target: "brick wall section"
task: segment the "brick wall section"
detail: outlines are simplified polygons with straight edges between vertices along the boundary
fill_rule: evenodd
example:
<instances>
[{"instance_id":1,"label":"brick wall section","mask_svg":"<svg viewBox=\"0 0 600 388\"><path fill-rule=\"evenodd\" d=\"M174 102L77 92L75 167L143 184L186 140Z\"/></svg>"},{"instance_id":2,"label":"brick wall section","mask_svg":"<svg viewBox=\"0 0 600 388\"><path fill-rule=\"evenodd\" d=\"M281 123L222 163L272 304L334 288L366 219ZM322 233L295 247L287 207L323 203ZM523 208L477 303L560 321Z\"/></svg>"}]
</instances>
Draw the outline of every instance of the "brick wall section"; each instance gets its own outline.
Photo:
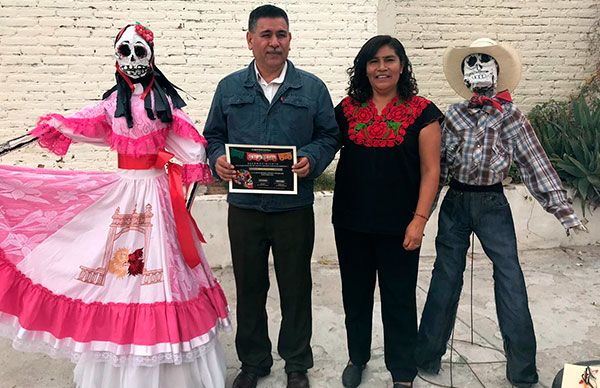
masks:
<instances>
[{"instance_id":1,"label":"brick wall section","mask_svg":"<svg viewBox=\"0 0 600 388\"><path fill-rule=\"evenodd\" d=\"M0 142L21 134L34 126L38 116L48 112L69 113L100 99L101 94L114 84L113 39L120 28L129 22L140 21L155 32L156 63L171 81L193 95L195 99L182 95L188 103L186 111L202 130L217 82L226 75L247 65L253 59L245 41L248 13L263 2L245 2L234 0L196 1L78 1L48 0L1 0L0 6ZM376 19L377 3L372 1L350 0L334 5L328 0L283 1L279 5L289 14L292 37L290 58L298 67L316 74L328 85L334 101L340 101L347 83L346 68L350 66L362 43L377 32ZM115 167L114 155L105 149L83 145L74 145L62 162L56 162L56 157L32 146L4 157L0 163L33 166L43 164L48 167L94 169L111 169Z\"/></svg>"},{"instance_id":2,"label":"brick wall section","mask_svg":"<svg viewBox=\"0 0 600 388\"><path fill-rule=\"evenodd\" d=\"M248 64L252 53L246 48L245 35L248 12L263 2L215 1L111 1L1 0L0 10L0 141L22 134L34 125L37 117L48 112L69 113L97 100L114 82L112 42L119 28L129 22L140 21L155 31L157 64L172 81L193 95L195 99L184 96L188 103L186 110L202 129L216 84L225 75ZM527 112L535 103L551 98L563 99L575 90L592 71L596 57L591 55L588 32L600 14L598 0L566 1L497 1L485 0L479 3L449 0L347 0L342 2L325 0L291 0L278 4L289 13L293 37L290 58L296 65L321 77L328 86L335 104L342 98L347 82L346 69L366 39L379 32L396 34L406 46L413 64L422 95L431 98L443 109L458 99L447 85L442 73L441 58L445 46L468 44L472 39L484 35L513 44L523 54L524 78L515 95L516 102ZM43 165L62 168L109 169L114 168L114 155L106 150L83 145L74 145L63 162L56 162L57 158L32 146L2 158L1 164Z\"/></svg>"},{"instance_id":3,"label":"brick wall section","mask_svg":"<svg viewBox=\"0 0 600 388\"><path fill-rule=\"evenodd\" d=\"M393 32L405 45L414 67L421 94L430 97L444 110L449 104L462 100L448 85L443 74L442 65L443 52L447 46L466 46L479 37L489 37L498 41L508 43L519 51L523 64L523 77L513 96L515 101L522 110L527 112L536 104L552 99L563 100L578 89L584 80L589 77L600 62L598 26L600 17L600 2L596 0L538 0L516 1L512 0L496 1L485 0L480 2L451 0L405 1L395 1L395 24Z\"/></svg>"}]
</instances>

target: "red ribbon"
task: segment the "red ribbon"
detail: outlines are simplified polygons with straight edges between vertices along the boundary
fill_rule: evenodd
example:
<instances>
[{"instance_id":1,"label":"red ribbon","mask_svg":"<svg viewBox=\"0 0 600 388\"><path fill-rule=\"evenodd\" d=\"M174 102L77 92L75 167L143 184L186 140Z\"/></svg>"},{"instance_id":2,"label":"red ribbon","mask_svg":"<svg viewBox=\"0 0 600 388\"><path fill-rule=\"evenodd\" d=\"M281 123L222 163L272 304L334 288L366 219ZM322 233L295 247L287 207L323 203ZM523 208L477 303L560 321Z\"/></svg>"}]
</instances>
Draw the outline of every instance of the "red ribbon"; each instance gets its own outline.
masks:
<instances>
[{"instance_id":1,"label":"red ribbon","mask_svg":"<svg viewBox=\"0 0 600 388\"><path fill-rule=\"evenodd\" d=\"M148 86L145 90L140 97L140 99L144 100L146 96L150 91L151 90L155 80L154 74L152 74L151 82L150 82Z\"/></svg>"},{"instance_id":2,"label":"red ribbon","mask_svg":"<svg viewBox=\"0 0 600 388\"><path fill-rule=\"evenodd\" d=\"M126 82L130 88L132 92L133 92L135 88L132 82L129 78L123 71L120 67L118 63L119 62L115 62L116 69L117 71L123 78Z\"/></svg>"},{"instance_id":3,"label":"red ribbon","mask_svg":"<svg viewBox=\"0 0 600 388\"><path fill-rule=\"evenodd\" d=\"M177 164L169 162L174 155L166 151L160 150L157 155L145 155L138 157L120 154L118 156L118 168L138 170L153 168L162 169L166 164L169 178L169 189L178 239L183 258L190 268L196 267L200 262L200 258L194 242L193 234L194 230L198 238L202 243L206 242L195 221L186 208L183 186L183 170L181 166Z\"/></svg>"},{"instance_id":4,"label":"red ribbon","mask_svg":"<svg viewBox=\"0 0 600 388\"><path fill-rule=\"evenodd\" d=\"M512 102L512 99L507 89L498 93L494 96L492 98L474 93L474 94L469 101L469 107L481 107L484 105L490 105L497 109L501 113L503 110L501 105L501 101Z\"/></svg>"}]
</instances>

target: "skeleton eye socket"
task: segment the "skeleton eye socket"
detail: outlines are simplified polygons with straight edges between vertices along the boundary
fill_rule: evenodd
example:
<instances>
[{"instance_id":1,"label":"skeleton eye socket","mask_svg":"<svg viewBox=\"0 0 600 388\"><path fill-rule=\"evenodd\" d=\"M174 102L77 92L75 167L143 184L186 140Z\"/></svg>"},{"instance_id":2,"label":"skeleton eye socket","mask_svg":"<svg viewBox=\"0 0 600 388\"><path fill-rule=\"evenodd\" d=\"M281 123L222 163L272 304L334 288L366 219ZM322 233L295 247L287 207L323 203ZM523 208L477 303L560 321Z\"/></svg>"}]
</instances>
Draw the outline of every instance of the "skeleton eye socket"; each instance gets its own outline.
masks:
<instances>
[{"instance_id":1,"label":"skeleton eye socket","mask_svg":"<svg viewBox=\"0 0 600 388\"><path fill-rule=\"evenodd\" d=\"M486 54L481 54L480 56L480 60L482 63L486 63L490 61L493 58L490 55Z\"/></svg>"},{"instance_id":2,"label":"skeleton eye socket","mask_svg":"<svg viewBox=\"0 0 600 388\"><path fill-rule=\"evenodd\" d=\"M120 55L126 57L128 57L131 53L130 47L129 46L125 44L121 44L118 48L117 50Z\"/></svg>"},{"instance_id":3,"label":"skeleton eye socket","mask_svg":"<svg viewBox=\"0 0 600 388\"><path fill-rule=\"evenodd\" d=\"M466 62L469 67L473 67L477 62L477 57L474 55L470 55L466 60Z\"/></svg>"},{"instance_id":4,"label":"skeleton eye socket","mask_svg":"<svg viewBox=\"0 0 600 388\"><path fill-rule=\"evenodd\" d=\"M134 50L135 54L138 58L145 58L147 55L147 51L145 47L141 46L135 46Z\"/></svg>"}]
</instances>

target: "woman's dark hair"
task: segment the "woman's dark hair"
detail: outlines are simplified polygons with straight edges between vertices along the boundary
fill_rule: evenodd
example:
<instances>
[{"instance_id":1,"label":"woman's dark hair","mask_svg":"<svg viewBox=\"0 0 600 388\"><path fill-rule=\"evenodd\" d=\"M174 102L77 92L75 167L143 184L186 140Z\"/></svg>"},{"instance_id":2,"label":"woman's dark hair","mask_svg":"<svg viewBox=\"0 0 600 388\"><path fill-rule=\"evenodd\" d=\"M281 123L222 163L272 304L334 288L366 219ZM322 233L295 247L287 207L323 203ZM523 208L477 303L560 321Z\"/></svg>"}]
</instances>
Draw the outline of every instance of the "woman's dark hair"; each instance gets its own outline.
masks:
<instances>
[{"instance_id":1,"label":"woman's dark hair","mask_svg":"<svg viewBox=\"0 0 600 388\"><path fill-rule=\"evenodd\" d=\"M398 94L402 99L406 100L413 96L418 94L418 88L416 80L412 72L412 66L403 46L399 40L388 35L378 35L368 40L362 47L354 60L354 65L346 70L350 77L349 86L347 90L349 96L357 102L362 103L368 100L373 96L373 92L367 76L366 70L368 61L374 58L378 50L384 46L388 46L392 48L399 57L403 69L398 82L397 87Z\"/></svg>"}]
</instances>

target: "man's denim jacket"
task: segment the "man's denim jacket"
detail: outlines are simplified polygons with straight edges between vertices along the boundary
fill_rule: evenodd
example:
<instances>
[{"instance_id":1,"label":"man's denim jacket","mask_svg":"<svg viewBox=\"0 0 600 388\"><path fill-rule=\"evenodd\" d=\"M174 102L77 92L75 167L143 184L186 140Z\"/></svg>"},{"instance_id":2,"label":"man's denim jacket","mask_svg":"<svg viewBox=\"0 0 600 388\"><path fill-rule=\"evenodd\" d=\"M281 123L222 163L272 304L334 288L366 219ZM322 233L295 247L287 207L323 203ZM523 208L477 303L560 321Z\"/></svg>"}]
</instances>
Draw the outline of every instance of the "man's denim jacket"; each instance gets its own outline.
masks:
<instances>
[{"instance_id":1,"label":"man's denim jacket","mask_svg":"<svg viewBox=\"0 0 600 388\"><path fill-rule=\"evenodd\" d=\"M314 179L320 175L333 159L338 148L339 132L331 99L324 83L314 75L298 69L289 61L285 79L270 105L257 81L254 60L248 67L227 76L218 84L204 130L204 135L208 142L208 157L214 174L216 159L225 153L225 144L292 145L297 147L299 157L306 156L310 162L310 172L307 177L298 179L298 193L294 195L284 195L228 193L228 202L236 207L272 212L296 209L311 206L314 200L313 189Z\"/></svg>"}]
</instances>

